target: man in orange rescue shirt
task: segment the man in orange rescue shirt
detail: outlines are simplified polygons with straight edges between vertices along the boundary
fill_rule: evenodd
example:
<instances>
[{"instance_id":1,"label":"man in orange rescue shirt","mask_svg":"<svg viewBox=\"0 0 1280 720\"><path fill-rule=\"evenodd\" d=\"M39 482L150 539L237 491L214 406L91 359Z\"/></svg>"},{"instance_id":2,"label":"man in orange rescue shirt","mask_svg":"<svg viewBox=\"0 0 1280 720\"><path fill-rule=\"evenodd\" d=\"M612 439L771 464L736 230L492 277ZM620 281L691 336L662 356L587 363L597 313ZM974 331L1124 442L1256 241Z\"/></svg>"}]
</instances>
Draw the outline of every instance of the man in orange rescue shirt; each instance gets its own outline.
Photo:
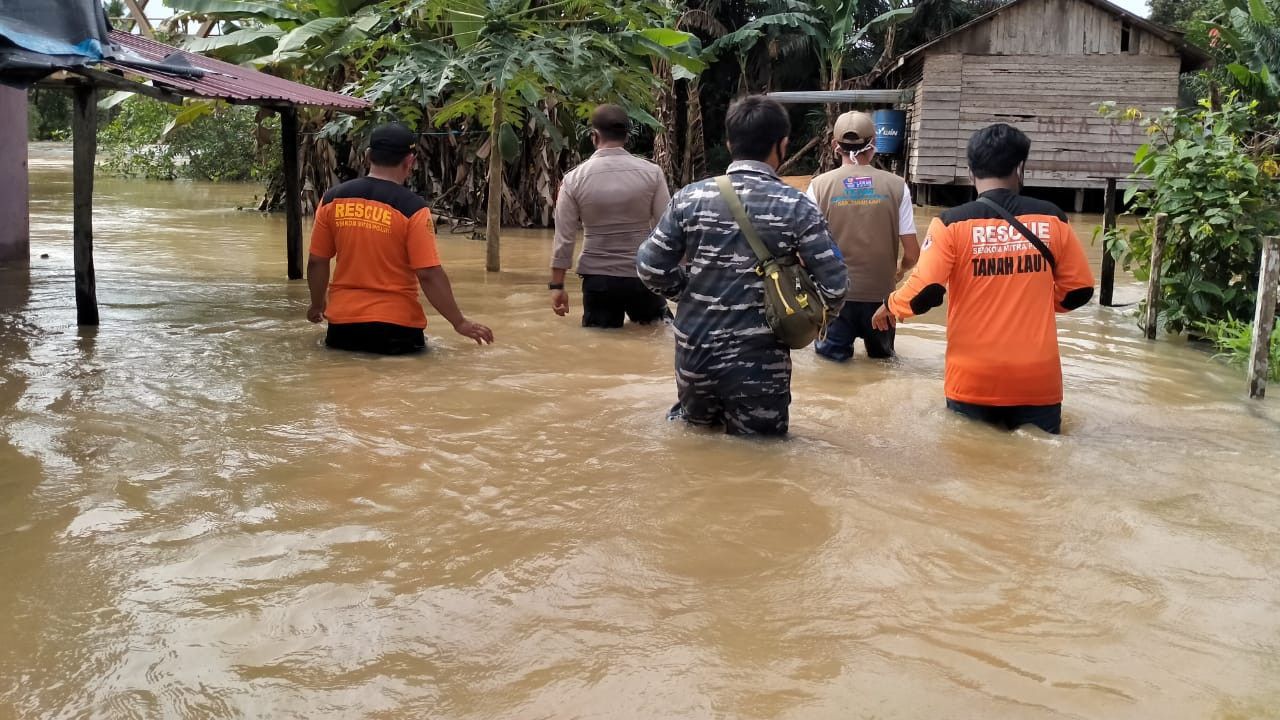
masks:
<instances>
[{"instance_id":1,"label":"man in orange rescue shirt","mask_svg":"<svg viewBox=\"0 0 1280 720\"><path fill-rule=\"evenodd\" d=\"M439 259L430 210L424 200L403 186L415 164L416 135L401 123L391 123L374 129L366 156L371 168L367 176L346 182L328 191L316 213L308 269L311 303L307 318L313 323L329 320L326 344L332 348L392 355L424 351L426 318L418 296L419 286L433 307L462 335L484 344L494 341L491 329L466 319L458 308L449 281ZM330 285L330 260L336 256L337 267Z\"/></svg>"},{"instance_id":2,"label":"man in orange rescue shirt","mask_svg":"<svg viewBox=\"0 0 1280 720\"><path fill-rule=\"evenodd\" d=\"M1063 388L1055 315L1082 307L1092 298L1094 280L1083 248L1064 215L1055 205L1018 195L1031 142L1024 133L1003 123L978 131L969 141L967 151L969 170L980 199L945 212L931 224L918 267L903 287L889 296L872 320L876 329L887 330L899 320L926 312L941 304L948 288L952 292L948 308L945 392L948 407L963 415L1010 429L1029 423L1053 434L1060 432ZM1051 262L986 200L1001 207L1041 240L1053 258Z\"/></svg>"}]
</instances>

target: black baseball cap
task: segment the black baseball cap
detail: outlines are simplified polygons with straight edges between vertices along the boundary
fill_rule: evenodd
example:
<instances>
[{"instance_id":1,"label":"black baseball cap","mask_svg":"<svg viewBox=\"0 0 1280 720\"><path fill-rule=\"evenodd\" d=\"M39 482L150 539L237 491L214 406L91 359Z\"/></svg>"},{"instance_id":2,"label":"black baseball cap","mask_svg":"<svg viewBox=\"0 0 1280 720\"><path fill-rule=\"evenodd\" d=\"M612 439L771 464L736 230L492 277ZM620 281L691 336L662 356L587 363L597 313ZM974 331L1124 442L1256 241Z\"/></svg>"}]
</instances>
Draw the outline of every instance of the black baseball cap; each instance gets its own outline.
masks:
<instances>
[{"instance_id":1,"label":"black baseball cap","mask_svg":"<svg viewBox=\"0 0 1280 720\"><path fill-rule=\"evenodd\" d=\"M402 123L393 122L379 126L373 130L370 139L370 149L381 152L398 154L402 157L415 151L417 142L417 135Z\"/></svg>"}]
</instances>

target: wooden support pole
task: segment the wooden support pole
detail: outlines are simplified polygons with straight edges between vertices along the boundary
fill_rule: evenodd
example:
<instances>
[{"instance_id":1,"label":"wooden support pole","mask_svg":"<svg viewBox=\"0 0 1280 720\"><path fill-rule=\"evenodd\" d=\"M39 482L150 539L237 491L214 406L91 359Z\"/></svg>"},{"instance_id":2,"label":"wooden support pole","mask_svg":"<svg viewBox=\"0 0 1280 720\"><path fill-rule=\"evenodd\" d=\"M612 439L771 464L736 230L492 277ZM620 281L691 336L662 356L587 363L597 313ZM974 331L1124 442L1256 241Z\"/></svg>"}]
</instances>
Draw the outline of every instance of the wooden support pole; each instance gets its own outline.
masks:
<instances>
[{"instance_id":1,"label":"wooden support pole","mask_svg":"<svg viewBox=\"0 0 1280 720\"><path fill-rule=\"evenodd\" d=\"M99 313L96 295L96 281L93 258L93 194L97 139L97 92L95 86L77 86L74 91L73 136L73 229L75 290L78 326L95 326L99 324Z\"/></svg>"},{"instance_id":2,"label":"wooden support pole","mask_svg":"<svg viewBox=\"0 0 1280 720\"><path fill-rule=\"evenodd\" d=\"M1102 306L1112 306L1114 302L1114 290L1116 261L1113 255L1106 248L1104 243L1101 271L1101 280L1099 301ZM1104 212L1103 225L1104 233L1108 234L1115 229L1117 222L1117 215L1116 178L1107 178L1104 194Z\"/></svg>"},{"instance_id":3,"label":"wooden support pole","mask_svg":"<svg viewBox=\"0 0 1280 720\"><path fill-rule=\"evenodd\" d=\"M1082 213L1084 209L1086 194L1085 189L1081 188L1075 190L1074 210L1077 214Z\"/></svg>"},{"instance_id":4,"label":"wooden support pole","mask_svg":"<svg viewBox=\"0 0 1280 720\"><path fill-rule=\"evenodd\" d=\"M1145 332L1147 339L1155 340L1158 330L1158 318L1162 295L1161 283L1163 258L1167 239L1169 217L1167 213L1160 213L1156 215L1153 235L1150 273L1146 303L1146 319L1144 325Z\"/></svg>"},{"instance_id":5,"label":"wooden support pole","mask_svg":"<svg viewBox=\"0 0 1280 720\"><path fill-rule=\"evenodd\" d=\"M1272 236L1264 239L1255 316L1253 326L1253 339L1248 365L1251 398L1260 399L1264 398L1270 370L1269 365L1270 339L1275 327L1278 290L1280 283L1280 238Z\"/></svg>"},{"instance_id":6,"label":"wooden support pole","mask_svg":"<svg viewBox=\"0 0 1280 720\"><path fill-rule=\"evenodd\" d=\"M500 150L500 132L502 123L503 107L501 96L496 96L494 102L493 118L490 137L488 179L488 195L486 229L486 271L491 272L500 272L500 230L502 214L503 170L503 161Z\"/></svg>"},{"instance_id":7,"label":"wooden support pole","mask_svg":"<svg viewBox=\"0 0 1280 720\"><path fill-rule=\"evenodd\" d=\"M303 253L301 197L299 161L299 129L297 111L295 106L280 110L282 134L283 171L285 178L287 274L289 280L298 280L303 278Z\"/></svg>"},{"instance_id":8,"label":"wooden support pole","mask_svg":"<svg viewBox=\"0 0 1280 720\"><path fill-rule=\"evenodd\" d=\"M0 264L11 263L22 265L28 263L30 258L28 155L28 104L26 91L0 85L0 217L5 219L0 225Z\"/></svg>"}]
</instances>

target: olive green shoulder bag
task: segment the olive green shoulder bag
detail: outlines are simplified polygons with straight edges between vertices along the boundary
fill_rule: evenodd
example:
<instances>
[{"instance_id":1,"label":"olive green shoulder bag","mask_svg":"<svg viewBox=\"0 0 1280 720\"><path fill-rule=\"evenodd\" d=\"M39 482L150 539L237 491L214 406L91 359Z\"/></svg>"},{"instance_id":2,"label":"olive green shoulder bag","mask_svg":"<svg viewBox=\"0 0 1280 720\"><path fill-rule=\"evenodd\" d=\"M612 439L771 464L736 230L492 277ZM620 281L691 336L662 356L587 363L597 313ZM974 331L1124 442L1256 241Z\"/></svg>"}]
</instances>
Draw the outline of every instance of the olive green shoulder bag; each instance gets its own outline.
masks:
<instances>
[{"instance_id":1,"label":"olive green shoulder bag","mask_svg":"<svg viewBox=\"0 0 1280 720\"><path fill-rule=\"evenodd\" d=\"M792 349L804 348L824 334L829 318L828 308L811 275L800 263L798 256L775 257L764 244L733 187L728 175L716 177L716 183L721 195L758 259L755 271L763 278L765 314L768 324L778 338Z\"/></svg>"}]
</instances>

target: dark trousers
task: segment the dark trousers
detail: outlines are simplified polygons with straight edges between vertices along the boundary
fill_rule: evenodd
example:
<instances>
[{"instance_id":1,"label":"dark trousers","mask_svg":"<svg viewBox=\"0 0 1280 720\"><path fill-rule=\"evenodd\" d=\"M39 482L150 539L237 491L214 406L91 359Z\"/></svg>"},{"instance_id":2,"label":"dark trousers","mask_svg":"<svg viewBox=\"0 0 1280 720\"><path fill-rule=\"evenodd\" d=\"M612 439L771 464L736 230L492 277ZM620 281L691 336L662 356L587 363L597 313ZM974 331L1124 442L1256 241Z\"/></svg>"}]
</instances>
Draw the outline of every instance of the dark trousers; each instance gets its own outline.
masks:
<instances>
[{"instance_id":1,"label":"dark trousers","mask_svg":"<svg viewBox=\"0 0 1280 720\"><path fill-rule=\"evenodd\" d=\"M960 402L948 399L947 406L950 410L969 418L997 426L1012 431L1023 425L1033 425L1051 434L1061 434L1061 404L1042 406L986 406Z\"/></svg>"},{"instance_id":2,"label":"dark trousers","mask_svg":"<svg viewBox=\"0 0 1280 720\"><path fill-rule=\"evenodd\" d=\"M389 323L369 322L365 323L330 323L326 337L326 346L336 349L385 355L399 355L424 351L426 347L424 329L403 326Z\"/></svg>"},{"instance_id":3,"label":"dark trousers","mask_svg":"<svg viewBox=\"0 0 1280 720\"><path fill-rule=\"evenodd\" d=\"M725 354L703 348L686 349L678 345L676 353L676 373L678 401L668 414L667 418L705 427L723 427L729 435L782 436L787 434L789 427L791 360L786 348L756 349Z\"/></svg>"},{"instance_id":4,"label":"dark trousers","mask_svg":"<svg viewBox=\"0 0 1280 720\"><path fill-rule=\"evenodd\" d=\"M882 332L877 330L871 324L872 318L882 303L878 302L846 302L837 317L828 325L826 337L815 344L815 350L818 355L840 362L848 361L854 354L853 344L856 339L862 338L868 357L875 359L886 359L894 356L895 329Z\"/></svg>"},{"instance_id":5,"label":"dark trousers","mask_svg":"<svg viewBox=\"0 0 1280 720\"><path fill-rule=\"evenodd\" d=\"M582 290L584 313L582 327L621 328L626 317L639 324L649 324L670 316L666 300L649 291L638 278L597 275L582 275Z\"/></svg>"}]
</instances>

